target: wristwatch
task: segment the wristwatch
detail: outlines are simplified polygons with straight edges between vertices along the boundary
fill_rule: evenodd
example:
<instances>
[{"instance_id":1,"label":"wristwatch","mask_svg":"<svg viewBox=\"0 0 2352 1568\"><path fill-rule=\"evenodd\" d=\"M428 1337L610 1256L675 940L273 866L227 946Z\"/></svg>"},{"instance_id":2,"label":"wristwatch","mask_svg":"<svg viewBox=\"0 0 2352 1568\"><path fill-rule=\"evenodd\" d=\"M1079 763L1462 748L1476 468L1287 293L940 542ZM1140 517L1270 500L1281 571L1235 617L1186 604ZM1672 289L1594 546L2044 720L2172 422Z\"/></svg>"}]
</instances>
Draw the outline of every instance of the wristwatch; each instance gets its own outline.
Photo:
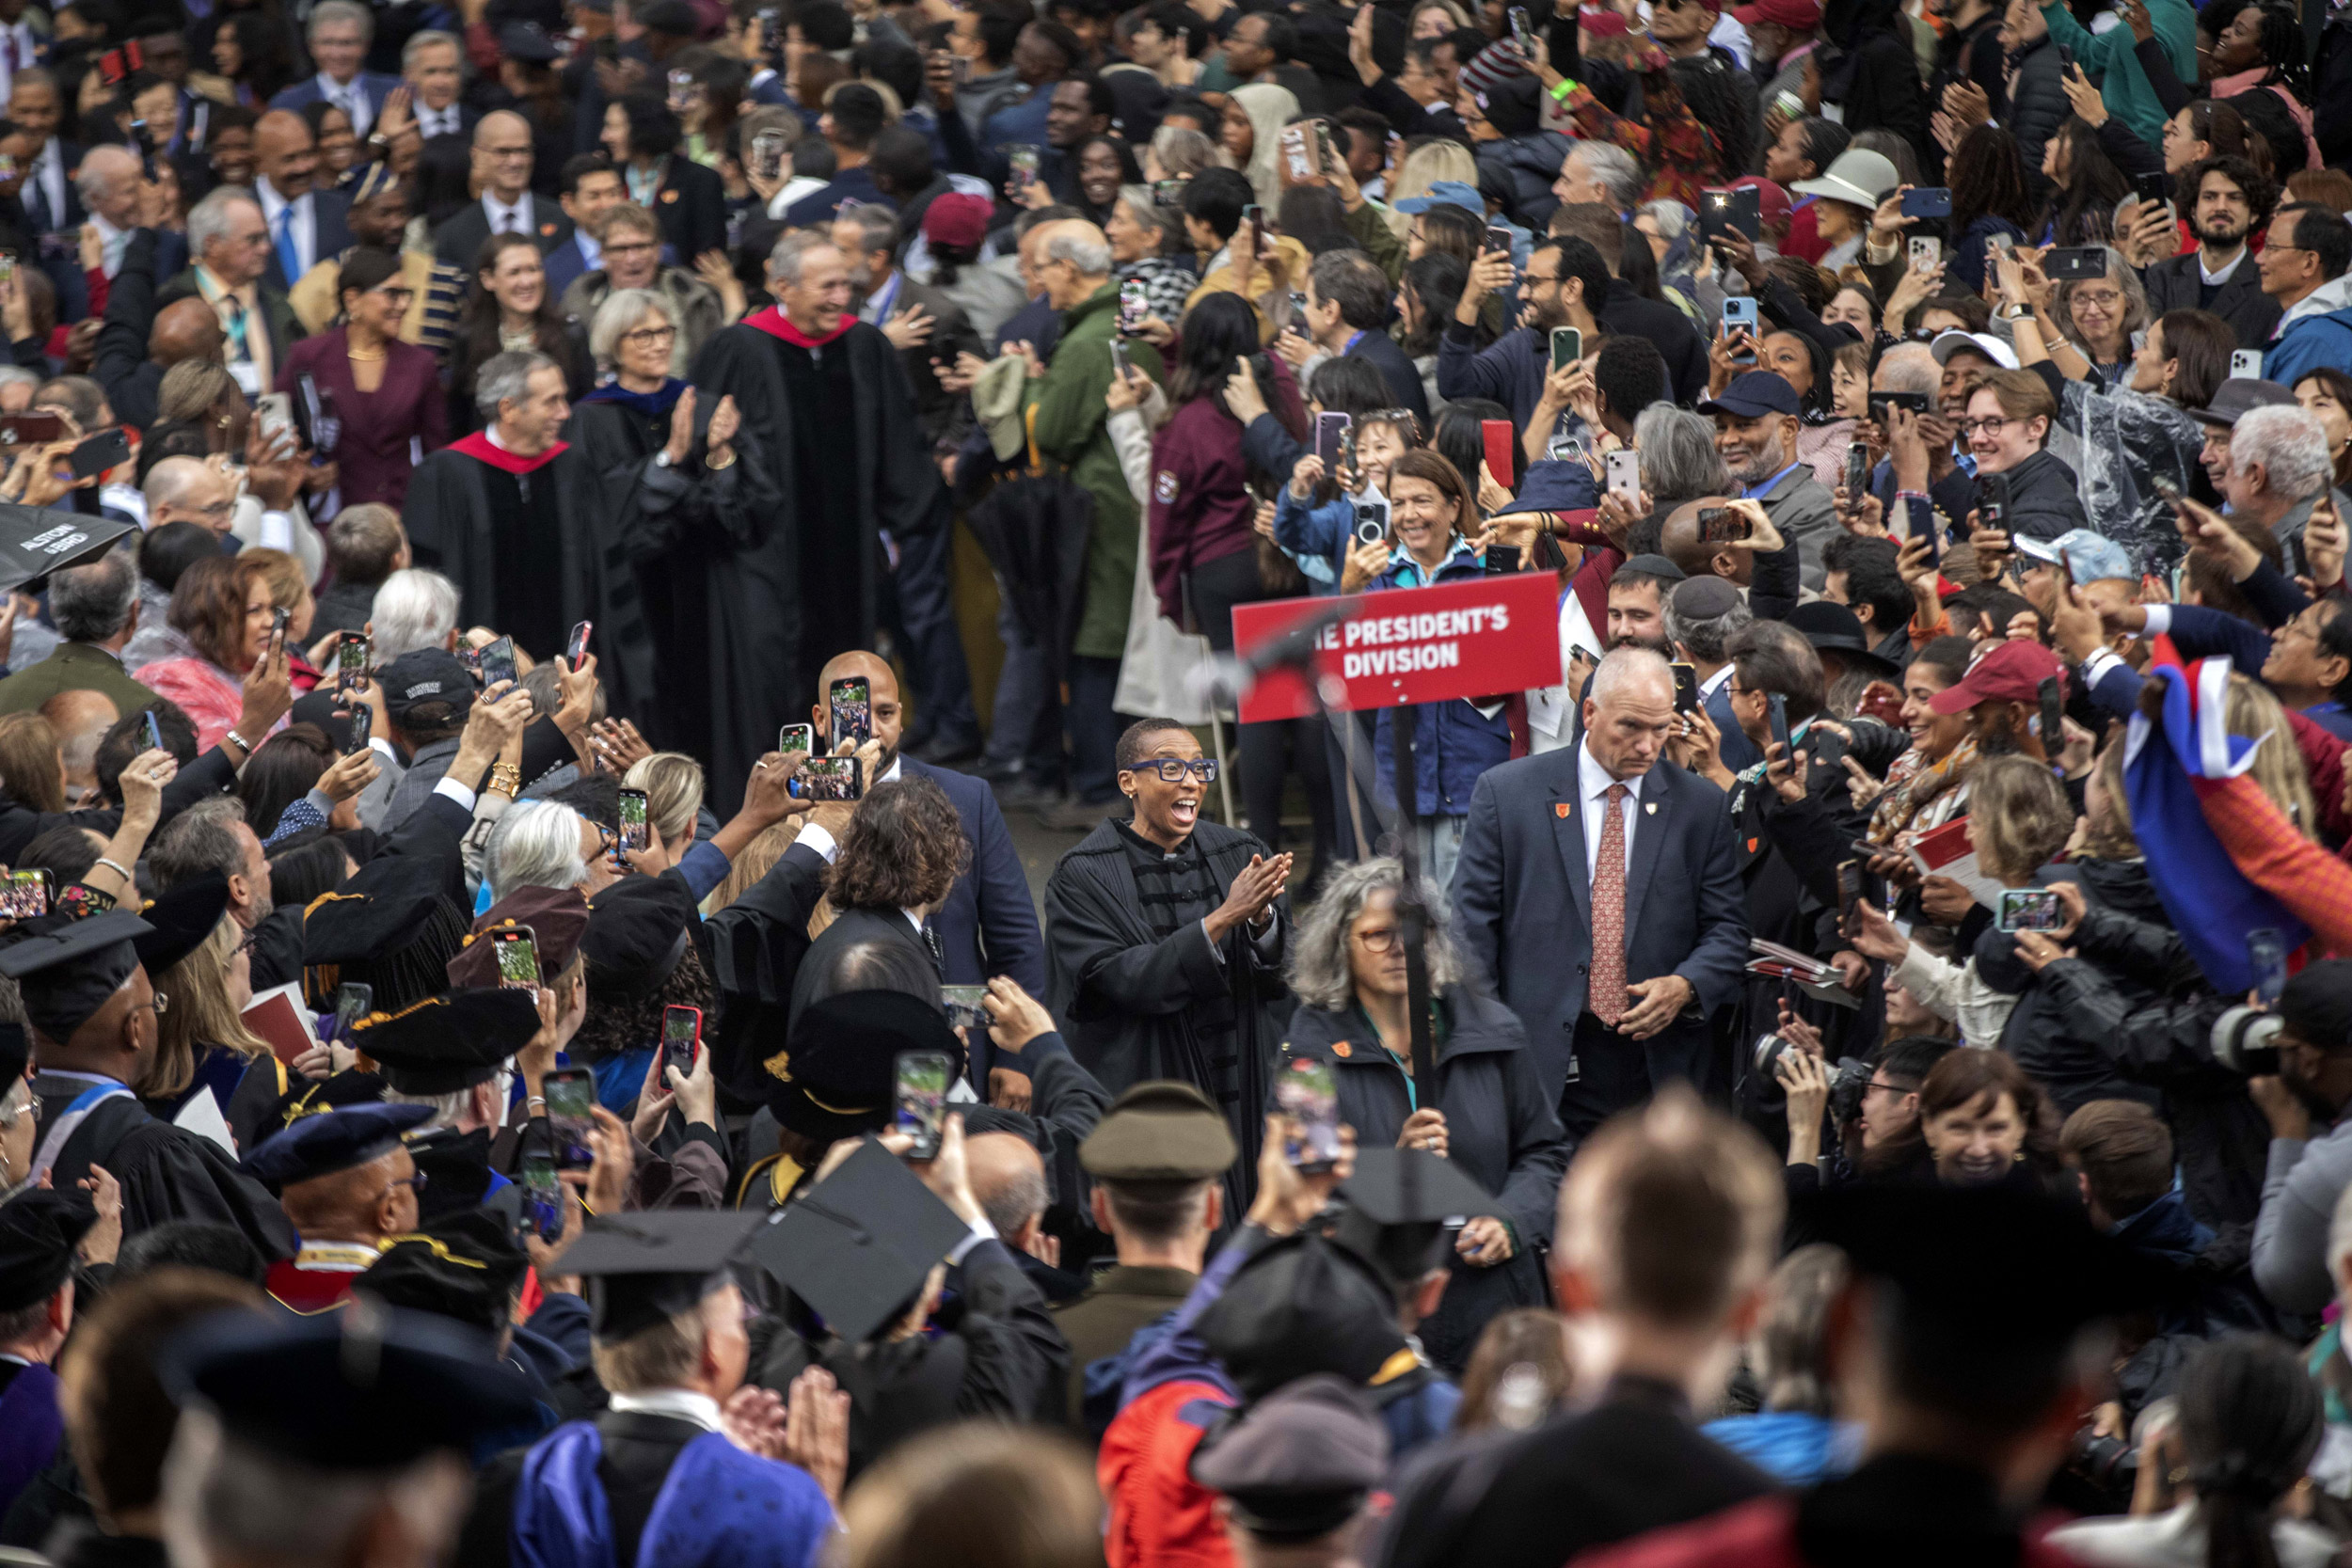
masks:
<instances>
[{"instance_id":1,"label":"wristwatch","mask_svg":"<svg viewBox=\"0 0 2352 1568\"><path fill-rule=\"evenodd\" d=\"M1999 312L2001 319L2011 321L2035 319L2035 309L2031 304L2018 304L2006 307Z\"/></svg>"},{"instance_id":2,"label":"wristwatch","mask_svg":"<svg viewBox=\"0 0 2352 1568\"><path fill-rule=\"evenodd\" d=\"M655 467L666 469L672 467L672 461L666 448L655 454L653 461Z\"/></svg>"}]
</instances>

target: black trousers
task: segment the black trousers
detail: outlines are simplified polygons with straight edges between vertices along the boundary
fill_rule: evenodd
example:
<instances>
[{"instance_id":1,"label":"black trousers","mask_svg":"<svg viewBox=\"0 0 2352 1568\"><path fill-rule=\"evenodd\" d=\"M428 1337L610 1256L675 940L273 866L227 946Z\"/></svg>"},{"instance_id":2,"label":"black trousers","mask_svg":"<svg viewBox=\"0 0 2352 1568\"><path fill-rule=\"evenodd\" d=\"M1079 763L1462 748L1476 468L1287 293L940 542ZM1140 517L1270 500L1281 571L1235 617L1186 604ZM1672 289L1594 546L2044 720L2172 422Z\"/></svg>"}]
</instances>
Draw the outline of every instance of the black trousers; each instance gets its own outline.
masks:
<instances>
[{"instance_id":1,"label":"black trousers","mask_svg":"<svg viewBox=\"0 0 2352 1568\"><path fill-rule=\"evenodd\" d=\"M1332 788L1327 754L1315 720L1293 720L1238 725L1237 753L1246 826L1272 849L1281 848L1280 809L1287 771L1295 767L1308 793L1313 827L1312 844L1316 875L1336 862L1337 851ZM1233 606L1266 599L1254 546L1194 567L1189 579L1189 595L1196 625L1216 653L1231 654L1234 648L1232 621Z\"/></svg>"},{"instance_id":2,"label":"black trousers","mask_svg":"<svg viewBox=\"0 0 2352 1568\"><path fill-rule=\"evenodd\" d=\"M1574 1064L1558 1103L1561 1119L1571 1140L1579 1142L1612 1115L1646 1102L1658 1085L1674 1078L1688 1081L1703 1093L1713 1035L1706 1023L1680 1020L1647 1040L1636 1040L1608 1026L1594 1013L1581 1013L1571 1033Z\"/></svg>"}]
</instances>

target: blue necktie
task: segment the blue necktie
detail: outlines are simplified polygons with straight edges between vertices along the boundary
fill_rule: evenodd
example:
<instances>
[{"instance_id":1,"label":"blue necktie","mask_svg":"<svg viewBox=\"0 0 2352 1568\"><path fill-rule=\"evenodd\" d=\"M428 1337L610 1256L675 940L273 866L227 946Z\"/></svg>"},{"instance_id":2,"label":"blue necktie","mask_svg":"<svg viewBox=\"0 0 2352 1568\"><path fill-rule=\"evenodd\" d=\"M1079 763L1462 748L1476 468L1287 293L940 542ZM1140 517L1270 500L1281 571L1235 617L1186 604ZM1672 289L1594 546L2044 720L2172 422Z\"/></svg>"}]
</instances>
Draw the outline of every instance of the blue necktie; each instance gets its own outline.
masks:
<instances>
[{"instance_id":1,"label":"blue necktie","mask_svg":"<svg viewBox=\"0 0 2352 1568\"><path fill-rule=\"evenodd\" d=\"M293 231L294 205L290 202L280 209L275 244L283 279L289 287L303 276Z\"/></svg>"}]
</instances>

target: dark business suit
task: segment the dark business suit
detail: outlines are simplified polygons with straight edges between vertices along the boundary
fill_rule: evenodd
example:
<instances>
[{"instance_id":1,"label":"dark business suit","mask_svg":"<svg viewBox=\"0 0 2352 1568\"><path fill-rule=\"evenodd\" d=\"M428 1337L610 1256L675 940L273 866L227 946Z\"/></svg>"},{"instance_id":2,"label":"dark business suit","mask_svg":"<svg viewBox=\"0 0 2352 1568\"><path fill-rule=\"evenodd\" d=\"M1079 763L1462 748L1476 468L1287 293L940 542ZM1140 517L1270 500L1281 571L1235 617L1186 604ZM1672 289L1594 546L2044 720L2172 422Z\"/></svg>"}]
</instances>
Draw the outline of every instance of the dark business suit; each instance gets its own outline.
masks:
<instances>
[{"instance_id":1,"label":"dark business suit","mask_svg":"<svg viewBox=\"0 0 2352 1568\"><path fill-rule=\"evenodd\" d=\"M978 985L996 974L1008 975L1041 1003L1047 988L1043 942L1025 872L994 795L982 779L900 757L902 777L929 779L940 785L956 807L973 849L971 864L930 920L943 946L947 985ZM975 1086L984 1089L993 1045L984 1037L973 1043Z\"/></svg>"},{"instance_id":2,"label":"dark business suit","mask_svg":"<svg viewBox=\"0 0 2352 1568\"><path fill-rule=\"evenodd\" d=\"M1763 760L1761 752L1740 726L1731 706L1728 679L1718 684L1703 704L1704 710L1718 731L1720 757L1724 767L1735 773Z\"/></svg>"},{"instance_id":3,"label":"dark business suit","mask_svg":"<svg viewBox=\"0 0 2352 1568\"><path fill-rule=\"evenodd\" d=\"M1692 984L1696 999L1666 1030L1637 1043L1585 1011L1592 956L1592 898L1579 769L1581 745L1505 763L1482 775L1473 792L1452 888L1463 939L1525 1026L1548 1092L1560 1096L1562 1120L1572 1137L1589 1131L1613 1111L1641 1102L1668 1079L1701 1080L1711 1039L1708 1016L1738 999L1748 943L1744 901L1723 791L1663 760L1639 781L1625 895L1625 974L1629 985L1675 974Z\"/></svg>"},{"instance_id":4,"label":"dark business suit","mask_svg":"<svg viewBox=\"0 0 2352 1568\"><path fill-rule=\"evenodd\" d=\"M2217 289L2209 304L2201 304L2202 290L2200 251L2166 259L2142 273L2152 322L2167 310L2201 309L2221 318L2235 333L2241 349L2264 349L2282 314L2282 307L2261 290L2258 261L2251 253L2243 256L2226 282Z\"/></svg>"},{"instance_id":5,"label":"dark business suit","mask_svg":"<svg viewBox=\"0 0 2352 1568\"><path fill-rule=\"evenodd\" d=\"M666 159L660 184L655 189L651 209L660 223L663 239L685 266L705 252L726 248L726 213L724 185L717 173L691 160L680 150Z\"/></svg>"},{"instance_id":6,"label":"dark business suit","mask_svg":"<svg viewBox=\"0 0 2352 1568\"><path fill-rule=\"evenodd\" d=\"M1390 390L1394 404L1410 410L1420 422L1425 439L1432 424L1422 376L1401 346L1383 330L1375 328L1360 332L1344 356L1368 361L1379 371Z\"/></svg>"},{"instance_id":7,"label":"dark business suit","mask_svg":"<svg viewBox=\"0 0 2352 1568\"><path fill-rule=\"evenodd\" d=\"M34 176L30 160L15 198L19 212L6 215L28 240L38 243L40 236L54 232L74 237L87 217L74 178L85 150L79 144L59 141L57 148L62 174L63 212L52 211L47 191ZM89 315L87 290L76 246L64 254L54 256L41 247L39 262L57 293L57 321L71 323Z\"/></svg>"},{"instance_id":8,"label":"dark business suit","mask_svg":"<svg viewBox=\"0 0 2352 1568\"><path fill-rule=\"evenodd\" d=\"M353 85L369 106L371 132L381 118L385 101L392 90L402 85L400 77L363 71L354 78ZM270 100L269 107L274 110L287 110L299 114L311 103L324 101L325 95L315 73L282 89ZM322 246L322 254L332 254Z\"/></svg>"},{"instance_id":9,"label":"dark business suit","mask_svg":"<svg viewBox=\"0 0 2352 1568\"><path fill-rule=\"evenodd\" d=\"M314 238L310 258L311 263L339 257L355 244L347 220L351 202L348 193L324 188L313 188L310 193ZM283 275L273 230L269 261L263 282L283 293L298 279L287 279Z\"/></svg>"},{"instance_id":10,"label":"dark business suit","mask_svg":"<svg viewBox=\"0 0 2352 1568\"><path fill-rule=\"evenodd\" d=\"M265 277L255 284L257 301L266 327L272 364L272 388L278 388L285 359L293 345L306 334L284 292ZM183 298L201 295L193 265L173 276L155 295L154 309L158 311Z\"/></svg>"},{"instance_id":11,"label":"dark business suit","mask_svg":"<svg viewBox=\"0 0 2352 1568\"><path fill-rule=\"evenodd\" d=\"M560 300L571 283L587 272L601 266L601 260L592 268L580 247L579 235L576 231L554 248L545 252L543 261L548 295Z\"/></svg>"},{"instance_id":12,"label":"dark business suit","mask_svg":"<svg viewBox=\"0 0 2352 1568\"><path fill-rule=\"evenodd\" d=\"M840 911L811 944L795 975L789 998L789 1020L795 1022L809 1004L818 986L830 973L843 949L864 942L896 941L910 945L927 968L931 966L930 949L913 924L898 910L853 909Z\"/></svg>"},{"instance_id":13,"label":"dark business suit","mask_svg":"<svg viewBox=\"0 0 2352 1568\"><path fill-rule=\"evenodd\" d=\"M459 267L471 280L478 253L491 233L488 215L479 198L448 217L433 234L435 258ZM531 211L529 233L544 256L571 238L573 227L554 198L532 194L528 196Z\"/></svg>"}]
</instances>

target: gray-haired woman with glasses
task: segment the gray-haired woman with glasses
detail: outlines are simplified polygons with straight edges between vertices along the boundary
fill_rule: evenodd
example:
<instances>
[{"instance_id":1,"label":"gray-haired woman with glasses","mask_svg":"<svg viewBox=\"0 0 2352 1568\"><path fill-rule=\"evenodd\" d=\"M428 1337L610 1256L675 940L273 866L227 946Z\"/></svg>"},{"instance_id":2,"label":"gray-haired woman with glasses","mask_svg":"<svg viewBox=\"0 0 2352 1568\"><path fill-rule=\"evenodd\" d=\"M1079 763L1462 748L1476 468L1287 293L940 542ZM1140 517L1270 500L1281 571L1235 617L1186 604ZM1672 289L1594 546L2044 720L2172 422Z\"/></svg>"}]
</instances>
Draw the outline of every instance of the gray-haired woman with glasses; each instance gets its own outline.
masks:
<instances>
[{"instance_id":1,"label":"gray-haired woman with glasses","mask_svg":"<svg viewBox=\"0 0 2352 1568\"><path fill-rule=\"evenodd\" d=\"M1395 903L1406 882L1398 861L1380 857L1336 870L1302 922L1293 945L1292 984L1300 1000L1284 1046L1285 1056L1328 1062L1338 1089L1340 1120L1355 1129L1360 1147L1421 1148L1449 1159L1497 1200L1490 1213L1471 1217L1452 1243L1450 1281L1435 1313L1418 1330L1431 1360L1458 1376L1487 1321L1504 1310L1545 1301L1537 1247L1549 1243L1556 1192L1571 1151L1516 1014L1473 981L1470 965L1450 937L1447 899L1424 879L1422 897L1432 919L1427 941L1435 1077L1423 1084L1412 1072L1406 949Z\"/></svg>"}]
</instances>

